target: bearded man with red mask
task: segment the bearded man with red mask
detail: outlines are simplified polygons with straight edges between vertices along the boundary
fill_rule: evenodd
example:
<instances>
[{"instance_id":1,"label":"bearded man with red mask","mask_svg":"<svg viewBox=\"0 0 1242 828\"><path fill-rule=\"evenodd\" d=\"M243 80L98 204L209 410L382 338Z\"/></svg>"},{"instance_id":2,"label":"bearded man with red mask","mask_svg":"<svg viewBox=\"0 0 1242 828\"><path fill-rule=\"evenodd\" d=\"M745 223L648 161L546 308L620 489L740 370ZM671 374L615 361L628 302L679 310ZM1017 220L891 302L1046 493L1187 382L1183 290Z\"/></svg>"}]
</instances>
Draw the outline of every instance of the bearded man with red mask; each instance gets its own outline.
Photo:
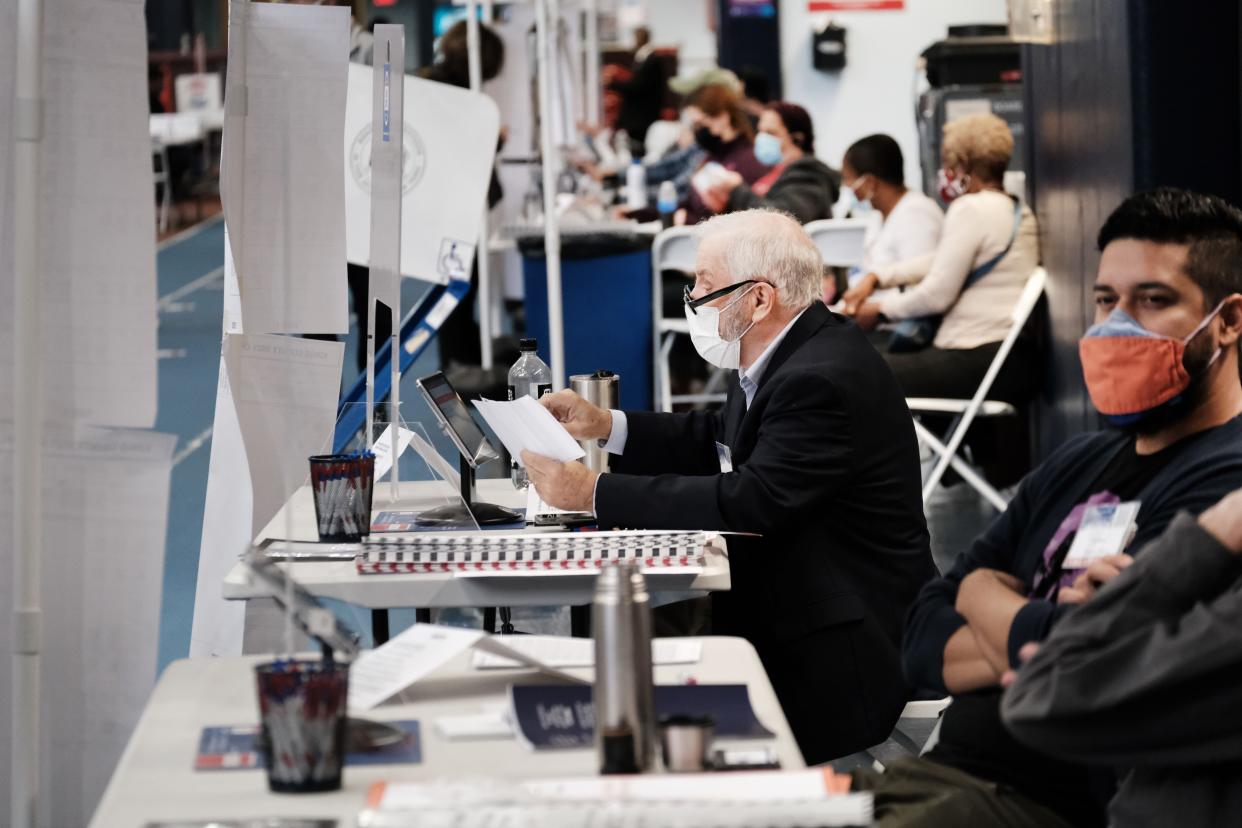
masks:
<instances>
[{"instance_id":1,"label":"bearded man with red mask","mask_svg":"<svg viewBox=\"0 0 1242 828\"><path fill-rule=\"evenodd\" d=\"M1037 826L1102 825L1115 782L1112 768L1092 768L1046 756L1016 741L1002 725L1000 676L1018 663L1018 650L1047 636L1058 619L1124 568L1123 552L1137 553L1182 511L1196 515L1242 484L1242 385L1239 381L1239 340L1242 335L1242 212L1216 197L1163 188L1128 198L1108 219L1097 238L1101 254L1094 290L1097 318L1079 344L1084 377L1091 400L1113 429L1075 437L1024 479L1008 509L957 560L949 572L925 586L908 616L903 646L906 675L912 687L954 697L942 719L938 743L922 758L895 762L884 775L856 772L854 788L876 792L876 818L884 825L976 824Z\"/></svg>"}]
</instances>

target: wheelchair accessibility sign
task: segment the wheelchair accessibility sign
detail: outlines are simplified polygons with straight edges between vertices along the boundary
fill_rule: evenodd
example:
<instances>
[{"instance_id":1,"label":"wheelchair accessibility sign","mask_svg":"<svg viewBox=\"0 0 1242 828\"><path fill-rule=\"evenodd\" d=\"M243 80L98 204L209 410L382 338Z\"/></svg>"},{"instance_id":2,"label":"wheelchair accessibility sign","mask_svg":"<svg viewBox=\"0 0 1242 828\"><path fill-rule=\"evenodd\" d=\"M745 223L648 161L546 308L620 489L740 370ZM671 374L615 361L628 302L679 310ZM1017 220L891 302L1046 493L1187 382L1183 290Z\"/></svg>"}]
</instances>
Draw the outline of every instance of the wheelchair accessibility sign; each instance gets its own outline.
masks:
<instances>
[{"instance_id":1,"label":"wheelchair accessibility sign","mask_svg":"<svg viewBox=\"0 0 1242 828\"><path fill-rule=\"evenodd\" d=\"M444 237L441 242L437 263L438 273L445 278L453 280L465 280L469 278L474 254L474 245L463 241Z\"/></svg>"}]
</instances>

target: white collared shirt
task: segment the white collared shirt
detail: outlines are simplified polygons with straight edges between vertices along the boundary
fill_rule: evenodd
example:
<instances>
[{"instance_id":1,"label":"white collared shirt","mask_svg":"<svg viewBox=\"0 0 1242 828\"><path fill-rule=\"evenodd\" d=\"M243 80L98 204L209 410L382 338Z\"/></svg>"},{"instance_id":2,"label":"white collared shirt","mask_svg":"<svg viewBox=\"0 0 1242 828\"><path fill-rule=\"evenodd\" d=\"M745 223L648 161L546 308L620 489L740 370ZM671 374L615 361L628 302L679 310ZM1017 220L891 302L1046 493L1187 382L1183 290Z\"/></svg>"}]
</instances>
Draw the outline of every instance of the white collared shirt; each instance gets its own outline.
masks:
<instances>
[{"instance_id":1,"label":"white collared shirt","mask_svg":"<svg viewBox=\"0 0 1242 828\"><path fill-rule=\"evenodd\" d=\"M805 312L805 308L787 324L773 339L759 356L748 367L739 369L738 376L740 386L745 396L747 411L750 406L772 356L792 327Z\"/></svg>"},{"instance_id":2,"label":"white collared shirt","mask_svg":"<svg viewBox=\"0 0 1242 828\"><path fill-rule=\"evenodd\" d=\"M738 369L739 384L744 394L747 410L751 404L773 355L792 327L805 312L805 308L795 316L773 339L759 356L747 367ZM628 424L625 412L618 410L610 410L612 426L610 435L603 447L609 454L622 455L628 436Z\"/></svg>"}]
</instances>

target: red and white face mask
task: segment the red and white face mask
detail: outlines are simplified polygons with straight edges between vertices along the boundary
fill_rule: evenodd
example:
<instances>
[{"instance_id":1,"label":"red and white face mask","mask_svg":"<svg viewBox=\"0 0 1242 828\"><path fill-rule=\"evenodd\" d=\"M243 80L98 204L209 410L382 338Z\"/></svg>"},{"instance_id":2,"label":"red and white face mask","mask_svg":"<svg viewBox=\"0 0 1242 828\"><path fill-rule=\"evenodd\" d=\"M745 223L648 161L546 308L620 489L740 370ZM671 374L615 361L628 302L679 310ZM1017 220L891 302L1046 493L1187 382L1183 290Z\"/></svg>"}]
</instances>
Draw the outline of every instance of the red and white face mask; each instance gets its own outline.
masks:
<instances>
[{"instance_id":1,"label":"red and white face mask","mask_svg":"<svg viewBox=\"0 0 1242 828\"><path fill-rule=\"evenodd\" d=\"M1137 422L1155 409L1175 401L1189 386L1192 379L1183 362L1186 345L1204 329L1223 307L1223 300L1189 335L1180 339L1151 332L1120 308L1114 309L1105 320L1089 328L1079 344L1084 379L1094 407L1113 424L1122 426ZM1221 353L1219 347L1207 365L1212 364Z\"/></svg>"},{"instance_id":2,"label":"red and white face mask","mask_svg":"<svg viewBox=\"0 0 1242 828\"><path fill-rule=\"evenodd\" d=\"M958 176L951 170L942 167L938 172L938 192L941 199L946 205L950 203L959 196L966 194L969 186L970 176L966 175Z\"/></svg>"}]
</instances>

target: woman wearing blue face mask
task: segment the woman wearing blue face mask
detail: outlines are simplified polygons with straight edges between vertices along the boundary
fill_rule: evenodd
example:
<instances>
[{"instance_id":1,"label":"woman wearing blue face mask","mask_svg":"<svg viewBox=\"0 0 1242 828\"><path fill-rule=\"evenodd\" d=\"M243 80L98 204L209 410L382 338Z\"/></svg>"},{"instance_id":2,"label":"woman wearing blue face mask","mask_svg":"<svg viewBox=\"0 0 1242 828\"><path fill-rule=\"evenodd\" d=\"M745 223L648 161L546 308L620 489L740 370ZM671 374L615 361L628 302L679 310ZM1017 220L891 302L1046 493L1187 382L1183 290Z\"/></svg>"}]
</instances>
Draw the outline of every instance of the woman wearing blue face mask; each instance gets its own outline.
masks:
<instances>
[{"instance_id":1,"label":"woman wearing blue face mask","mask_svg":"<svg viewBox=\"0 0 1242 828\"><path fill-rule=\"evenodd\" d=\"M704 198L705 203L719 213L758 208L776 209L788 213L802 223L831 217L831 206L837 199L840 175L814 157L814 134L811 120L806 110L795 104L780 102L769 105L758 119L759 130L754 142L754 153L759 162L773 167L768 173L750 185L745 184L740 175L721 176Z\"/></svg>"}]
</instances>

